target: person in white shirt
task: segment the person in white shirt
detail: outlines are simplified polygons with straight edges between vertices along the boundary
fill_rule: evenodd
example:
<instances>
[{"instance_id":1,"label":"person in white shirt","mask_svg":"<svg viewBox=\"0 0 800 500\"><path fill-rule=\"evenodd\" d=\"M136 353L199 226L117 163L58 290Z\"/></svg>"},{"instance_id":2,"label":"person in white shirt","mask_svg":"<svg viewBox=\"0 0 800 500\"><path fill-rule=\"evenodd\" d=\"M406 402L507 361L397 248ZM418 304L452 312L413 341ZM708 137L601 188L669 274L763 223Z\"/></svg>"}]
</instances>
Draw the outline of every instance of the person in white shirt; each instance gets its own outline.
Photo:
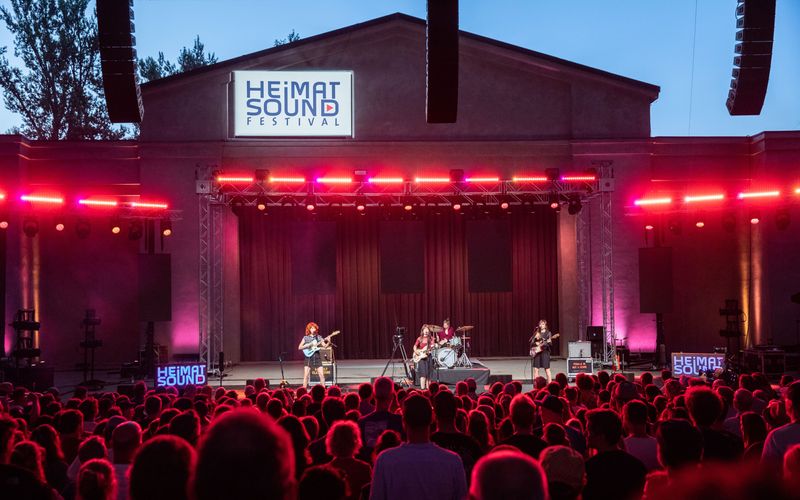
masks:
<instances>
[{"instance_id":1,"label":"person in white shirt","mask_svg":"<svg viewBox=\"0 0 800 500\"><path fill-rule=\"evenodd\" d=\"M647 433L647 417L648 413L647 406L641 401L634 400L627 403L623 409L623 425L628 437L624 437L625 450L632 455L640 460L645 466L648 472L654 470L661 468L658 458L657 443L657 439Z\"/></svg>"},{"instance_id":2,"label":"person in white shirt","mask_svg":"<svg viewBox=\"0 0 800 500\"><path fill-rule=\"evenodd\" d=\"M784 397L784 401L787 414L790 419L790 423L772 430L768 435L763 448L761 463L776 469L782 465L785 453L792 445L800 444L800 381L796 381L791 384L786 391Z\"/></svg>"},{"instance_id":3,"label":"person in white shirt","mask_svg":"<svg viewBox=\"0 0 800 500\"><path fill-rule=\"evenodd\" d=\"M386 450L378 456L375 464L370 494L370 500L404 498L418 500L462 500L467 494L465 473L461 459L457 454L442 448L430 442L430 429L433 418L431 403L421 395L415 394L406 398L403 404L403 425L407 438L405 443L398 447Z\"/></svg>"}]
</instances>

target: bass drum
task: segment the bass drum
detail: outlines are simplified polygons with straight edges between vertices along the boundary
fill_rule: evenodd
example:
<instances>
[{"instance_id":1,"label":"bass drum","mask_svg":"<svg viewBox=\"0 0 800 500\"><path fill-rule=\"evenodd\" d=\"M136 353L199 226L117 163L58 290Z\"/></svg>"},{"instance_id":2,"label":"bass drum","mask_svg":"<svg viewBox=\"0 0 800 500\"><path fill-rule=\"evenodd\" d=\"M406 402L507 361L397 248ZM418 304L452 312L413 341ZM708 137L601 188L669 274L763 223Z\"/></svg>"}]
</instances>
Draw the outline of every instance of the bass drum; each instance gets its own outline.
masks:
<instances>
[{"instance_id":1,"label":"bass drum","mask_svg":"<svg viewBox=\"0 0 800 500\"><path fill-rule=\"evenodd\" d=\"M455 366L457 356L455 350L451 348L441 348L436 355L436 360L439 366L445 368L451 368Z\"/></svg>"}]
</instances>

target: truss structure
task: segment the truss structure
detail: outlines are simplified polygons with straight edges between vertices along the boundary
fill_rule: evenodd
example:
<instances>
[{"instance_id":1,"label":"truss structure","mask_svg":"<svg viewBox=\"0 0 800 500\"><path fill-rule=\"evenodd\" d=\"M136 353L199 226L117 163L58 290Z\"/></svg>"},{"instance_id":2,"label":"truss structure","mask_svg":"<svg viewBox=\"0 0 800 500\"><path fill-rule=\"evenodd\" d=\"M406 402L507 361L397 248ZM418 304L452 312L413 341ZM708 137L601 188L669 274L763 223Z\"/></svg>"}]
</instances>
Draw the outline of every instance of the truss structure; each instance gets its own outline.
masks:
<instances>
[{"instance_id":1,"label":"truss structure","mask_svg":"<svg viewBox=\"0 0 800 500\"><path fill-rule=\"evenodd\" d=\"M547 205L554 202L577 211L579 314L578 322L581 334L585 332L590 310L591 269L589 263L591 222L586 212L579 209L592 199L599 198L603 209L603 231L602 235L604 320L609 337L610 351L604 353L604 362L613 359L615 346L613 331L613 278L611 274L610 193L603 192L595 178L522 182L510 180L496 180L485 182L445 182L429 183L406 181L381 184L359 181L326 184L312 181L286 183L262 181L234 182L216 182L211 166L200 169L196 190L198 195L200 252L199 279L199 315L200 361L206 363L210 374L219 374L217 354L223 347L224 282L223 267L223 214L229 208L250 206L265 207L314 205L314 209L327 207L356 210L358 206L402 209L409 205L414 208L462 205L465 210L482 207L494 207L498 210L513 210L516 205Z\"/></svg>"}]
</instances>

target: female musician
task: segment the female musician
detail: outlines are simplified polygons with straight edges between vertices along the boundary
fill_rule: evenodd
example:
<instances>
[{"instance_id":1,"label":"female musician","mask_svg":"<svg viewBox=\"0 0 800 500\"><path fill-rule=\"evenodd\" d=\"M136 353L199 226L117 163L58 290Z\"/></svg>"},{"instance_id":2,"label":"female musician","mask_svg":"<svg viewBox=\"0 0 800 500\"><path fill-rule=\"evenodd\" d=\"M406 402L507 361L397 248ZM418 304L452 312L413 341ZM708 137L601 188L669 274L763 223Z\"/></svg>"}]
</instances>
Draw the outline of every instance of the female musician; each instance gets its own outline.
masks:
<instances>
[{"instance_id":1,"label":"female musician","mask_svg":"<svg viewBox=\"0 0 800 500\"><path fill-rule=\"evenodd\" d=\"M317 347L323 348L330 344L330 340L325 341L319 334L319 327L315 322L311 322L306 325L305 334L297 348L300 350ZM322 365L320 353L317 350L309 356L305 354L304 369L303 387L307 389L310 377L311 369L314 368L319 376L319 381L321 385L325 385L324 371Z\"/></svg>"},{"instance_id":2,"label":"female musician","mask_svg":"<svg viewBox=\"0 0 800 500\"><path fill-rule=\"evenodd\" d=\"M543 368L546 374L547 382L551 382L550 355L550 349L552 338L552 333L547 327L547 323L543 318L538 324L530 341L531 347L540 346L542 350L533 356L532 364L534 373L533 374L534 381L539 375L539 369Z\"/></svg>"},{"instance_id":3,"label":"female musician","mask_svg":"<svg viewBox=\"0 0 800 500\"><path fill-rule=\"evenodd\" d=\"M413 347L414 354L414 358L416 362L416 372L419 379L421 389L427 390L432 370L432 363L431 358L433 354L432 350L435 343L431 331L427 325L423 325L419 335ZM420 358L421 355L425 357Z\"/></svg>"}]
</instances>

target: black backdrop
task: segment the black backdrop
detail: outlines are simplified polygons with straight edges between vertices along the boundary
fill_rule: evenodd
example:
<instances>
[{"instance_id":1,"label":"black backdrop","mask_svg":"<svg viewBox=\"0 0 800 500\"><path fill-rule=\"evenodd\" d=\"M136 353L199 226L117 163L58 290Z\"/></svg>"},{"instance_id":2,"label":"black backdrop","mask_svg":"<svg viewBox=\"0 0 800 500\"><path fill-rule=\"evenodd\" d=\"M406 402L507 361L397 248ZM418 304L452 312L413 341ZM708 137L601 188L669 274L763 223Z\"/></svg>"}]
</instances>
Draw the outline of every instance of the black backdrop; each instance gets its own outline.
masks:
<instances>
[{"instance_id":1,"label":"black backdrop","mask_svg":"<svg viewBox=\"0 0 800 500\"><path fill-rule=\"evenodd\" d=\"M439 323L448 316L455 326L472 325L472 353L477 356L526 355L529 336L538 319L547 318L556 332L558 328L557 251L557 216L550 210L538 207L535 213L517 213L494 220L479 220L447 210L425 214L421 221L386 221L374 209L363 216L355 212L333 218L286 207L270 209L268 216L248 207L239 216L241 279L242 361L276 360L283 351L289 359L302 357L296 348L308 320L318 322L323 334L338 329L343 333L335 338L338 358L387 358L391 353L395 326L406 326L406 347L412 343L423 323Z\"/></svg>"}]
</instances>

